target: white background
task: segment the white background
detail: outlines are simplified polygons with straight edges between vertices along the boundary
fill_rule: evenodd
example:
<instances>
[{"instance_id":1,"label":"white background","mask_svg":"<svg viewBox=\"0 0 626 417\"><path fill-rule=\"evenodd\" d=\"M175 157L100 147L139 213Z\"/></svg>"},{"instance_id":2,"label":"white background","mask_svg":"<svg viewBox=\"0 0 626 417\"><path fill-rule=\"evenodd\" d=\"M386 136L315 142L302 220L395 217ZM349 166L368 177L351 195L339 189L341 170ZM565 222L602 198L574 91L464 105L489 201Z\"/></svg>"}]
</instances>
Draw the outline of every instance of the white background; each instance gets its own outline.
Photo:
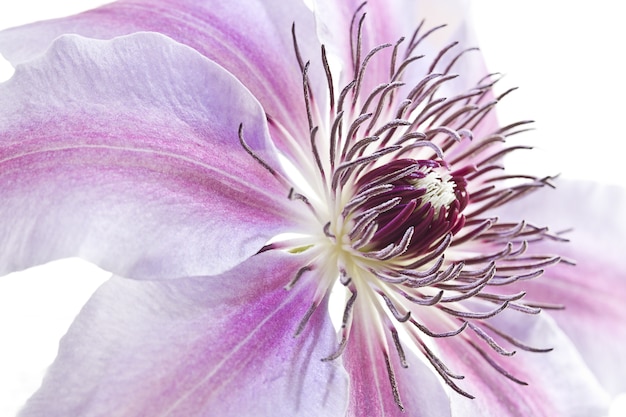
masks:
<instances>
[{"instance_id":1,"label":"white background","mask_svg":"<svg viewBox=\"0 0 626 417\"><path fill-rule=\"evenodd\" d=\"M591 2L556 0L527 0L519 2L491 0L475 0L473 10L480 45L491 70L506 73L503 86L520 86L519 90L502 104L499 111L503 122L531 118L537 121L536 131L524 137L539 148L530 160L527 154L508 162L525 172L532 170L541 173L562 173L563 177L597 181L626 185L622 150L626 135L623 127L626 96L626 63L623 59L626 27L620 1L598 0ZM106 273L79 261L73 260L60 262L0 278L0 416L12 416L39 384L46 367L54 358L58 341L90 294L107 277ZM23 0L0 6L0 29L42 19L65 15L87 9L104 2L95 0ZM626 416L626 406L613 409L611 417ZM10 76L10 68L0 65L0 81Z\"/></svg>"}]
</instances>

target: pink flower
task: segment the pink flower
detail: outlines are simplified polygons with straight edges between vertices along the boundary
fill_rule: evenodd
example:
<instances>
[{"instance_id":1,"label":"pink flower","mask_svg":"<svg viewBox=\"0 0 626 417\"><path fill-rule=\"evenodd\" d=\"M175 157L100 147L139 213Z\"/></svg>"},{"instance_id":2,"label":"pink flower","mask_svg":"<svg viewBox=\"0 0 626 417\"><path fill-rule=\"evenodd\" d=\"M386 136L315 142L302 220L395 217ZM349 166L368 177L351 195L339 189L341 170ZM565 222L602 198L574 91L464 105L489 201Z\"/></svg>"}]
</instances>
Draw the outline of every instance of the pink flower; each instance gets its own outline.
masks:
<instances>
[{"instance_id":1,"label":"pink flower","mask_svg":"<svg viewBox=\"0 0 626 417\"><path fill-rule=\"evenodd\" d=\"M240 416L244 415L317 416L602 416L610 395L626 390L620 345L626 340L623 267L614 241L598 233L607 230L607 219L597 222L590 200L608 204L610 218L625 205L621 193L565 183L560 193L551 190L553 180L502 171L501 156L516 150L505 139L526 129L527 121L500 127L495 119L492 86L499 78L486 72L460 11L434 2L314 2L314 15L304 4L273 1L223 2L133 0L117 2L77 16L0 32L0 50L18 66L14 77L0 86L0 215L0 263L3 274L68 256L80 256L116 274L91 299L61 343L59 355L38 391L22 410L22 416ZM328 308L331 290L338 292L340 312ZM563 237L557 232L573 223L577 231ZM577 238L575 245L564 244L565 237ZM556 228L543 227L546 220L556 222ZM444 17L452 26L436 27Z\"/></svg>"}]
</instances>

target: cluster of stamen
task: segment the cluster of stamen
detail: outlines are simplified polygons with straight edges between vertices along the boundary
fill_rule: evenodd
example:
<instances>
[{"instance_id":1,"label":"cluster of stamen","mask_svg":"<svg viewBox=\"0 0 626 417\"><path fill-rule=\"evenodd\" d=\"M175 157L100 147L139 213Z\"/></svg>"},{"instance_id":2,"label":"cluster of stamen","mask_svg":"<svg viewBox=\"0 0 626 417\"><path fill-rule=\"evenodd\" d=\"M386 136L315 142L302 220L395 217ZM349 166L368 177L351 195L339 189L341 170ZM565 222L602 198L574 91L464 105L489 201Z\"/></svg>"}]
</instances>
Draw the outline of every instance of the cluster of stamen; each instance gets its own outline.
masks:
<instances>
[{"instance_id":1,"label":"cluster of stamen","mask_svg":"<svg viewBox=\"0 0 626 417\"><path fill-rule=\"evenodd\" d=\"M535 315L543 308L562 308L523 301L525 292L506 293L489 289L541 276L545 268L563 260L557 256L527 255L530 242L543 239L563 240L546 229L523 222L504 223L488 213L550 183L550 178L502 174L501 159L506 153L525 147L505 145L505 139L526 129L527 122L514 123L480 138L473 134L498 101L511 91L491 100L491 90L498 78L495 74L478 81L474 88L451 97L438 97L439 89L456 78L452 68L471 49L454 52L456 42L443 48L417 83L407 87L402 75L423 56L414 54L421 42L440 27L422 33L421 24L405 47L404 39L373 48L362 58L362 28L366 15L358 8L351 26L354 76L336 97L331 70L324 47L321 56L328 87L331 121L327 128L317 119L309 75L310 65L302 60L294 31L294 46L303 77L303 90L311 137L304 143L294 138L291 146L302 147L292 154L308 154L310 159L296 162L314 195L310 195L259 159L262 164L289 187L289 197L304 204L313 216L310 237L268 245L264 250L279 249L310 254L309 261L286 287L291 289L304 275L315 277L320 289L295 334L299 334L335 283L348 289L341 322L341 340L336 351L323 360L338 359L348 344L353 320L376 321L384 332L378 336L386 347L383 354L395 402L403 408L390 358L394 349L403 367L407 367L403 345L407 341L424 356L452 389L469 398L473 396L457 385L462 376L451 371L437 355L431 340L459 336L500 374L520 384L526 384L508 372L486 352L490 349L505 357L515 354L515 348L543 353L549 349L531 347L485 321L508 308ZM368 63L389 47L391 51L389 81L363 92ZM433 320L423 321L419 313L423 307L432 307L429 317L439 317L433 329ZM465 301L476 300L492 308L475 312ZM362 302L362 309L369 317L355 317L354 310ZM270 123L280 129L279 122L269 117Z\"/></svg>"}]
</instances>

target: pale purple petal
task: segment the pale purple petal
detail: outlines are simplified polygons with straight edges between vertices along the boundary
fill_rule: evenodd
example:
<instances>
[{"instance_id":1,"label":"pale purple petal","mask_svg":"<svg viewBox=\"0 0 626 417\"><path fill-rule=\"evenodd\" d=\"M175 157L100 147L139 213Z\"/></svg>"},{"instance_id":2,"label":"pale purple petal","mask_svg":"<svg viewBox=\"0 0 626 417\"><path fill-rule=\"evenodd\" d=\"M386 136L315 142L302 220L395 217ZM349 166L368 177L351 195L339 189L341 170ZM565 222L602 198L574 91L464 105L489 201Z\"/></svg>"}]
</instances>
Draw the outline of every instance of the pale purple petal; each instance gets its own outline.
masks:
<instances>
[{"instance_id":1,"label":"pale purple petal","mask_svg":"<svg viewBox=\"0 0 626 417\"><path fill-rule=\"evenodd\" d=\"M608 396L585 364L574 346L547 314L531 316L507 309L489 321L493 326L533 348L554 348L550 353L529 352L511 345L496 336L496 341L508 350L517 352L512 356L501 356L483 341L472 334L473 344L514 378L529 384L525 385L510 380L490 365L477 350L457 336L439 342L442 353L440 357L453 372L464 375L465 379L457 381L458 385L477 398L469 399L456 394L451 397L453 416L508 417L550 417L557 416L582 417L607 415ZM494 307L485 305L484 311ZM472 333L468 328L466 335Z\"/></svg>"},{"instance_id":2,"label":"pale purple petal","mask_svg":"<svg viewBox=\"0 0 626 417\"><path fill-rule=\"evenodd\" d=\"M399 354L390 339L391 347L388 356L397 386L399 399L404 408L403 412L396 402L385 360L385 352L370 323L366 323L362 320L355 320L352 326L349 342L342 358L350 376L351 390L348 417L443 417L450 416L450 406L448 397L437 375L430 369L410 350L406 350L407 369L401 366ZM363 317L357 306L354 313L358 317Z\"/></svg>"},{"instance_id":3,"label":"pale purple petal","mask_svg":"<svg viewBox=\"0 0 626 417\"><path fill-rule=\"evenodd\" d=\"M588 365L610 393L615 394L626 391L626 364L624 360L624 347L626 343L626 310L623 305L626 298L626 260L623 249L626 238L626 221L623 214L626 210L626 193L621 187L563 180L557 182L557 190L545 189L511 207L506 214L512 217L521 216L538 225L550 224L555 231L573 228L571 232L564 235L571 241L563 245L550 242L536 246L534 252L556 253L576 262L576 266L560 264L547 270L542 278L523 283L523 287L528 293L527 298L547 303L566 306L564 311L551 311L551 315L576 346Z\"/></svg>"},{"instance_id":4,"label":"pale purple petal","mask_svg":"<svg viewBox=\"0 0 626 417\"><path fill-rule=\"evenodd\" d=\"M300 337L293 337L299 322L308 309L316 286L316 282L303 280L293 289L287 292L283 287L296 273L302 262L298 256L267 252L256 256L221 276L189 278L164 281L137 281L114 277L100 288L86 306L61 342L59 356L46 375L42 387L27 404L20 416L153 416L164 415L189 417L200 416L340 416L346 412L348 383L346 374L338 364L320 361L335 344L335 332L326 314L314 314Z\"/></svg>"},{"instance_id":5,"label":"pale purple petal","mask_svg":"<svg viewBox=\"0 0 626 417\"><path fill-rule=\"evenodd\" d=\"M110 41L90 40L73 35L59 38L44 57L18 67L13 78L0 86L0 185L2 197L0 201L0 271L4 273L63 257L80 256L104 268L127 277L153 278L220 273L257 252L269 238L289 228L293 217L285 188L243 149L238 138L238 126L243 123L246 142L261 156L270 160L273 156L262 109L245 88L228 73L193 50L159 34L142 33Z\"/></svg>"},{"instance_id":6,"label":"pale purple petal","mask_svg":"<svg viewBox=\"0 0 626 417\"><path fill-rule=\"evenodd\" d=\"M281 0L212 1L206 0L121 0L75 16L36 23L0 32L0 51L13 63L23 62L44 52L55 38L67 32L100 39L110 39L116 36L142 31L159 32L193 48L222 66L240 80L261 103L268 116L281 122L296 139L309 136L302 94L302 77L292 43L291 29L294 22L297 29L301 51L305 60L319 58L319 45L315 34L313 14L301 1L291 1L288 6ZM275 142L288 152L289 146L282 146L285 139L279 130L273 133Z\"/></svg>"}]
</instances>

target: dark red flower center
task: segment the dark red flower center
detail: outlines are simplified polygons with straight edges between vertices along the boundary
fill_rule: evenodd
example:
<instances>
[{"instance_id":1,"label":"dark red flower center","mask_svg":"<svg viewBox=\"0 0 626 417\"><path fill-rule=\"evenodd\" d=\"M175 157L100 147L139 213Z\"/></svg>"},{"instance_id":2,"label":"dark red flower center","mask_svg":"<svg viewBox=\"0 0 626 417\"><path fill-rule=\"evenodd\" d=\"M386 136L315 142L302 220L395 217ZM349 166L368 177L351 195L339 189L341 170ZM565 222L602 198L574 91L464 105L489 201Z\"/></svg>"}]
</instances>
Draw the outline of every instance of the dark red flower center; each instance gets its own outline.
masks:
<instances>
[{"instance_id":1,"label":"dark red flower center","mask_svg":"<svg viewBox=\"0 0 626 417\"><path fill-rule=\"evenodd\" d=\"M355 207L343 215L351 216L354 224L351 238L361 252L378 252L402 247L402 252L394 255L409 258L415 258L432 250L445 235L457 233L464 226L465 218L462 213L469 201L464 172L450 172L443 161L429 160L399 159L378 167L362 175L357 182L355 198L360 204L354 203ZM368 235L367 242L363 241L364 235ZM350 202L347 207L352 208Z\"/></svg>"}]
</instances>

